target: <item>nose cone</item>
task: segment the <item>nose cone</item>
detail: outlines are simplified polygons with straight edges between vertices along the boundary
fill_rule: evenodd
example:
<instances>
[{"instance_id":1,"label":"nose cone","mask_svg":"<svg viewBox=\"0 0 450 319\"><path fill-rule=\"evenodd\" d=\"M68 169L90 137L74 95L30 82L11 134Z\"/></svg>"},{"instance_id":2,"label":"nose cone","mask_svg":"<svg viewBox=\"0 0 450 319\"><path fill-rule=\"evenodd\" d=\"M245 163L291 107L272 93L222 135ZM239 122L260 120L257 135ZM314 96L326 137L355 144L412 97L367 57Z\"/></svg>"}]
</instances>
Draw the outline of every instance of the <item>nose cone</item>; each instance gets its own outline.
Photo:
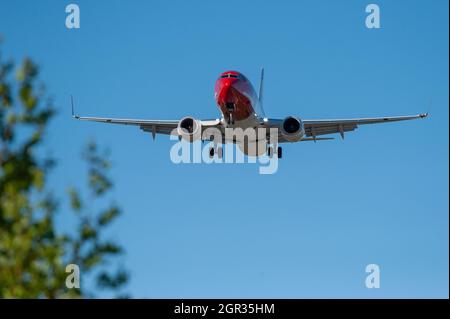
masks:
<instances>
[{"instance_id":1,"label":"nose cone","mask_svg":"<svg viewBox=\"0 0 450 319\"><path fill-rule=\"evenodd\" d=\"M219 78L216 88L216 99L218 104L220 105L224 105L229 102L233 102L233 98L235 89L234 86L238 80L239 79L233 78L221 78L220 80Z\"/></svg>"}]
</instances>

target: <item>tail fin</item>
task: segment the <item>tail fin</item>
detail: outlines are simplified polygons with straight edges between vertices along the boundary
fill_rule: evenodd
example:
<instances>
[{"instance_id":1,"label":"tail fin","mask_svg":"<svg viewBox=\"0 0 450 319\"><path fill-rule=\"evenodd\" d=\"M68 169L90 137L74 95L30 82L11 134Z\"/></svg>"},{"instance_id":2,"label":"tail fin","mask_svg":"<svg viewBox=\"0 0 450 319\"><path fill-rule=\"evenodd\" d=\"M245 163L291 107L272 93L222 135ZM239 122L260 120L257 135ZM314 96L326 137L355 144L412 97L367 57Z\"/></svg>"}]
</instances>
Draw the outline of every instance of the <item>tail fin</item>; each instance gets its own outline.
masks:
<instances>
[{"instance_id":1,"label":"tail fin","mask_svg":"<svg viewBox=\"0 0 450 319\"><path fill-rule=\"evenodd\" d=\"M261 68L260 84L259 87L259 96L258 96L260 107L262 113L261 116L265 117L265 114L263 106L263 92L264 74L264 68Z\"/></svg>"}]
</instances>

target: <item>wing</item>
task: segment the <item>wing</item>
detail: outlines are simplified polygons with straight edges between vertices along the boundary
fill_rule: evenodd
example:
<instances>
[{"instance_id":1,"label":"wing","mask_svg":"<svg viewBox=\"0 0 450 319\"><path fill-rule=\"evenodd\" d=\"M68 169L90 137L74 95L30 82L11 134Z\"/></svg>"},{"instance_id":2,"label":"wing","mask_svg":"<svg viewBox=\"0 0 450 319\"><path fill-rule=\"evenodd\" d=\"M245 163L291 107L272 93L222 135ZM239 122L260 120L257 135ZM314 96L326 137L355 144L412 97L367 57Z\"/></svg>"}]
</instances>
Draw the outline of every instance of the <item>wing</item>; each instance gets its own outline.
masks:
<instances>
[{"instance_id":1,"label":"wing","mask_svg":"<svg viewBox=\"0 0 450 319\"><path fill-rule=\"evenodd\" d=\"M372 124L401 121L417 119L421 118L425 118L429 115L426 112L425 114L421 114L409 116L383 117L369 118L341 119L319 120L303 120L303 123L305 131L305 135L314 139L316 136L336 133L340 133L343 139L345 132L353 131L360 125Z\"/></svg>"},{"instance_id":2,"label":"wing","mask_svg":"<svg viewBox=\"0 0 450 319\"><path fill-rule=\"evenodd\" d=\"M163 134L170 135L173 130L177 128L178 121L174 120L151 120L129 119L112 118L96 117L83 117L76 115L73 116L76 120L89 121L114 124L131 125L140 127L143 131L147 132L151 132L154 137L156 133Z\"/></svg>"},{"instance_id":3,"label":"wing","mask_svg":"<svg viewBox=\"0 0 450 319\"><path fill-rule=\"evenodd\" d=\"M173 135L177 135L178 137L178 133L175 129L178 127L179 120L158 120L136 119L109 118L103 117L84 117L77 115L75 115L74 110L73 96L71 96L71 103L72 117L78 120L98 122L105 123L137 126L145 132L151 132L154 140L156 134ZM202 131L210 127L215 127L222 130L220 119L215 119L213 120L200 120Z\"/></svg>"},{"instance_id":4,"label":"wing","mask_svg":"<svg viewBox=\"0 0 450 319\"><path fill-rule=\"evenodd\" d=\"M302 120L305 131L305 137L300 141L306 141L327 140L332 138L319 138L316 136L339 133L343 139L344 137L344 133L355 130L359 125L372 124L401 121L425 118L429 115L427 113L409 116L386 117L366 118L344 119L335 119L313 120ZM264 126L268 128L273 127L280 128L283 122L281 119L266 119ZM279 143L287 142L281 133L279 129Z\"/></svg>"},{"instance_id":5,"label":"wing","mask_svg":"<svg viewBox=\"0 0 450 319\"><path fill-rule=\"evenodd\" d=\"M157 120L135 119L108 118L102 117L82 117L77 115L73 115L74 119L85 121L101 122L102 123L117 124L137 126L142 130L146 132L152 133L153 138L155 138L156 134L173 135L178 135L177 130L176 131L179 121L180 120ZM214 127L221 128L220 124L221 124L220 120L216 119L212 120L200 120L202 131L209 127Z\"/></svg>"},{"instance_id":6,"label":"wing","mask_svg":"<svg viewBox=\"0 0 450 319\"><path fill-rule=\"evenodd\" d=\"M99 122L103 123L116 124L137 126L145 132L150 132L154 140L155 138L156 134L173 135L178 136L177 127L180 120L157 120L135 119L108 118L104 117L84 117L73 114L73 107L72 110L72 115L76 120ZM202 128L202 134L207 128L214 127L222 131L222 127L221 123L219 119L215 119L211 120L199 120ZM205 139L209 141L212 137L210 136ZM202 136L203 139L203 133Z\"/></svg>"}]
</instances>

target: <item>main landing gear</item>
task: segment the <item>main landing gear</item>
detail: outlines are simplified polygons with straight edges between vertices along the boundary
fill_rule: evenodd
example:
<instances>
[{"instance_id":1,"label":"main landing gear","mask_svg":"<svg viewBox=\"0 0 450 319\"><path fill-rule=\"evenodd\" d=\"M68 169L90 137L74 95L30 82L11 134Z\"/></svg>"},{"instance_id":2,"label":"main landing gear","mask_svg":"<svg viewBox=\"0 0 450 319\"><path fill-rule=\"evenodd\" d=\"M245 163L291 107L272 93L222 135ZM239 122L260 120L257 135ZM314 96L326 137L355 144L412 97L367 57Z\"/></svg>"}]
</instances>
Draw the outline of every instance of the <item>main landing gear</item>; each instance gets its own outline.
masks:
<instances>
[{"instance_id":1,"label":"main landing gear","mask_svg":"<svg viewBox=\"0 0 450 319\"><path fill-rule=\"evenodd\" d=\"M282 158L282 147L268 146L267 149L267 156L270 158L272 158L274 154L275 148L276 150L277 158Z\"/></svg>"},{"instance_id":2,"label":"main landing gear","mask_svg":"<svg viewBox=\"0 0 450 319\"><path fill-rule=\"evenodd\" d=\"M221 146L214 146L209 148L209 157L212 158L216 155L217 155L219 159L222 159L223 157L223 147Z\"/></svg>"}]
</instances>

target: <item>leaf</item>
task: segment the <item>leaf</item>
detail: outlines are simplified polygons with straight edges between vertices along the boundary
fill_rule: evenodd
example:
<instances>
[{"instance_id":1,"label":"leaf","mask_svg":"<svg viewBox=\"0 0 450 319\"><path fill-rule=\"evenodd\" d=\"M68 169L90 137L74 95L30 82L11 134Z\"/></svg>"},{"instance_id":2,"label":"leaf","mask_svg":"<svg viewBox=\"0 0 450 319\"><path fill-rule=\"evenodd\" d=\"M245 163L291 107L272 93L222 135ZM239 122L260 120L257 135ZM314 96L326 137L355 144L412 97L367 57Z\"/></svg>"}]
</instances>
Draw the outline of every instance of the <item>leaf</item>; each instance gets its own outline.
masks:
<instances>
[{"instance_id":1,"label":"leaf","mask_svg":"<svg viewBox=\"0 0 450 319\"><path fill-rule=\"evenodd\" d=\"M96 238L97 237L97 233L96 229L91 226L88 221L84 221L81 226L81 239L84 241Z\"/></svg>"},{"instance_id":2,"label":"leaf","mask_svg":"<svg viewBox=\"0 0 450 319\"><path fill-rule=\"evenodd\" d=\"M31 171L31 173L33 177L33 183L37 190L42 190L44 186L44 176L45 176L43 171L39 169L35 168L34 167Z\"/></svg>"},{"instance_id":3,"label":"leaf","mask_svg":"<svg viewBox=\"0 0 450 319\"><path fill-rule=\"evenodd\" d=\"M28 58L27 58L23 61L22 65L17 72L16 77L19 82L29 83L32 80L37 76L39 71L37 66L33 61Z\"/></svg>"},{"instance_id":4,"label":"leaf","mask_svg":"<svg viewBox=\"0 0 450 319\"><path fill-rule=\"evenodd\" d=\"M129 277L127 272L123 270L119 270L114 274L108 274L107 272L103 272L98 275L97 280L97 285L102 289L113 288L117 288L127 283Z\"/></svg>"},{"instance_id":5,"label":"leaf","mask_svg":"<svg viewBox=\"0 0 450 319\"><path fill-rule=\"evenodd\" d=\"M107 177L98 170L92 168L89 172L89 185L92 191L96 196L100 196L102 195L112 187L112 184Z\"/></svg>"},{"instance_id":6,"label":"leaf","mask_svg":"<svg viewBox=\"0 0 450 319\"><path fill-rule=\"evenodd\" d=\"M117 245L111 242L104 242L106 243L97 244L95 248L96 252L103 255L108 254L118 254L122 252L122 248Z\"/></svg>"},{"instance_id":7,"label":"leaf","mask_svg":"<svg viewBox=\"0 0 450 319\"><path fill-rule=\"evenodd\" d=\"M120 211L118 207L114 206L110 208L101 213L98 219L98 223L100 226L104 226L112 222L120 213Z\"/></svg>"},{"instance_id":8,"label":"leaf","mask_svg":"<svg viewBox=\"0 0 450 319\"><path fill-rule=\"evenodd\" d=\"M71 207L75 212L79 212L81 210L82 206L81 200L79 195L77 191L72 187L68 189L68 193L70 198L70 203Z\"/></svg>"}]
</instances>

